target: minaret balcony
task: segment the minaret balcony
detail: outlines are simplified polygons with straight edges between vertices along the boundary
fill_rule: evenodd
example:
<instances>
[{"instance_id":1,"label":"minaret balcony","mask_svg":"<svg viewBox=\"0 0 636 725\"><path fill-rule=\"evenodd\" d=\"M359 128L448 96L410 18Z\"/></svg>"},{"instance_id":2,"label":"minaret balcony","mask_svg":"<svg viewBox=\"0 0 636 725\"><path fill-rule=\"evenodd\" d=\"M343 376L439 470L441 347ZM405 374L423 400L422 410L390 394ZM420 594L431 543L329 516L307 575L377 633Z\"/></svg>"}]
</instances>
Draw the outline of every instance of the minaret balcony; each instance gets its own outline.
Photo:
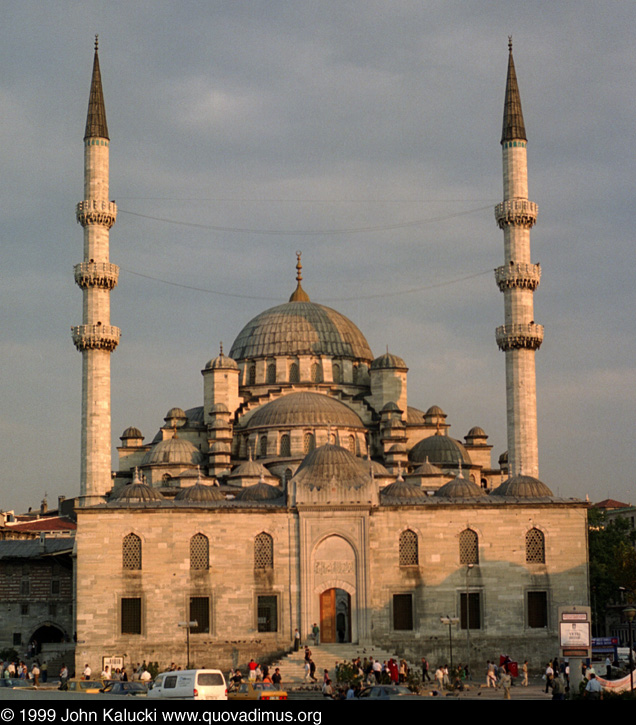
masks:
<instances>
[{"instance_id":1,"label":"minaret balcony","mask_svg":"<svg viewBox=\"0 0 636 725\"><path fill-rule=\"evenodd\" d=\"M501 326L496 329L496 339L498 347L503 351L522 349L538 350L543 340L544 334L544 327L533 322L529 323L507 325Z\"/></svg>"},{"instance_id":2,"label":"minaret balcony","mask_svg":"<svg viewBox=\"0 0 636 725\"><path fill-rule=\"evenodd\" d=\"M115 203L101 200L89 199L78 203L76 209L76 220L84 227L88 225L98 225L105 226L109 229L113 226L116 220L117 212L117 207Z\"/></svg>"},{"instance_id":3,"label":"minaret balcony","mask_svg":"<svg viewBox=\"0 0 636 725\"><path fill-rule=\"evenodd\" d=\"M495 269L495 276L497 285L502 292L508 289L516 288L534 290L539 286L541 274L541 269L540 264L511 263Z\"/></svg>"},{"instance_id":4,"label":"minaret balcony","mask_svg":"<svg viewBox=\"0 0 636 725\"><path fill-rule=\"evenodd\" d=\"M94 349L99 350L114 351L120 341L121 331L119 328L113 326L97 324L99 325L86 325L76 326L71 328L73 341L77 349L81 352Z\"/></svg>"},{"instance_id":5,"label":"minaret balcony","mask_svg":"<svg viewBox=\"0 0 636 725\"><path fill-rule=\"evenodd\" d=\"M502 229L509 226L518 226L526 228L531 228L536 222L538 214L538 205L534 202L524 199L507 200L495 206L495 215L498 226Z\"/></svg>"},{"instance_id":6,"label":"minaret balcony","mask_svg":"<svg viewBox=\"0 0 636 725\"><path fill-rule=\"evenodd\" d=\"M85 289L91 287L103 289L111 290L118 284L119 267L111 263L104 263L84 262L74 266L74 273L75 281L80 288Z\"/></svg>"}]
</instances>

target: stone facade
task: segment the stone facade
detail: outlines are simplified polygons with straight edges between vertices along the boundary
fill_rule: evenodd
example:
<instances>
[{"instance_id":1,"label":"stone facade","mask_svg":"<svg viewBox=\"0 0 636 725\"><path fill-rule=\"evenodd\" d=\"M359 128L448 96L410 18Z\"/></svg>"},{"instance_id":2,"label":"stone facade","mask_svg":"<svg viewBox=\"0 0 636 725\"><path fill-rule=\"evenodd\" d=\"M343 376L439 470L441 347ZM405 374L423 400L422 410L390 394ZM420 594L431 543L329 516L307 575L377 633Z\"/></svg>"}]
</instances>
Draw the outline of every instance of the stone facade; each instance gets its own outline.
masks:
<instances>
[{"instance_id":1,"label":"stone facade","mask_svg":"<svg viewBox=\"0 0 636 725\"><path fill-rule=\"evenodd\" d=\"M511 54L504 126L504 201L495 211L505 239L505 265L495 273L505 301L505 325L497 330L497 341L506 354L510 470L505 456L493 467L487 433L475 425L461 441L451 437L446 414L435 404L423 412L409 405L406 362L389 351L375 359L362 332L339 312L312 302L302 286L301 261L298 253L296 287L288 302L262 312L243 326L227 356L222 352L203 367L202 404L188 409L172 408L151 440L132 424L121 436L119 468L109 485L82 483L83 506L78 509L76 588L77 665L101 669L104 657L125 657L128 662L186 663L186 631L178 625L196 621L190 634L190 662L203 666L237 666L253 658L270 658L290 648L296 626L305 640L317 622L324 641L378 645L417 661L424 654L433 662L448 660L448 631L440 617L459 617L458 641L470 640L469 662L478 663L503 653L541 663L557 653L557 607L588 604L586 503L556 498L538 476L534 355L543 334L532 318L532 297L541 270L529 262L529 230L536 218L536 206L527 200L525 133ZM112 289L111 268L80 269L75 276L87 289L86 304L107 324L106 298L90 285ZM107 363L102 359L98 377L104 381L84 411L110 410ZM113 217L86 216L87 233L104 242ZM105 170L90 162L91 195L98 199ZM90 138L104 138L105 126L89 114ZM90 349L88 367L111 351ZM87 453L87 462L101 460L97 449ZM86 436L96 419L83 419Z\"/></svg>"}]
</instances>

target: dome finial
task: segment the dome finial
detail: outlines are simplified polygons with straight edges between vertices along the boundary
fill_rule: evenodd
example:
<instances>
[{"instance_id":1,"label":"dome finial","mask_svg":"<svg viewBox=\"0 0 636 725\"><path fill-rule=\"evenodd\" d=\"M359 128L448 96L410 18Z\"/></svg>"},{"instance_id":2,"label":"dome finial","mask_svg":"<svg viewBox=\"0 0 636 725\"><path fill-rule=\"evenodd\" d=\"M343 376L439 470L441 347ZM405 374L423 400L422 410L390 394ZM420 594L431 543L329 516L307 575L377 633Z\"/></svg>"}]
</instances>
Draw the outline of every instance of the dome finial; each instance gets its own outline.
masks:
<instances>
[{"instance_id":1,"label":"dome finial","mask_svg":"<svg viewBox=\"0 0 636 725\"><path fill-rule=\"evenodd\" d=\"M220 345L220 352L219 357L223 357L223 344L221 340Z\"/></svg>"},{"instance_id":2,"label":"dome finial","mask_svg":"<svg viewBox=\"0 0 636 725\"><path fill-rule=\"evenodd\" d=\"M96 53L98 50L99 41L99 37L97 33L95 36L95 43L94 45Z\"/></svg>"},{"instance_id":3,"label":"dome finial","mask_svg":"<svg viewBox=\"0 0 636 725\"><path fill-rule=\"evenodd\" d=\"M297 288L292 294L289 300L291 302L310 302L309 297L301 287L302 275L301 252L297 250L296 254L297 258L297 262L296 266L297 272L296 278L297 282Z\"/></svg>"},{"instance_id":4,"label":"dome finial","mask_svg":"<svg viewBox=\"0 0 636 725\"><path fill-rule=\"evenodd\" d=\"M509 35L508 38L508 42L509 52L512 53L512 45L513 47L512 39L512 35Z\"/></svg>"}]
</instances>

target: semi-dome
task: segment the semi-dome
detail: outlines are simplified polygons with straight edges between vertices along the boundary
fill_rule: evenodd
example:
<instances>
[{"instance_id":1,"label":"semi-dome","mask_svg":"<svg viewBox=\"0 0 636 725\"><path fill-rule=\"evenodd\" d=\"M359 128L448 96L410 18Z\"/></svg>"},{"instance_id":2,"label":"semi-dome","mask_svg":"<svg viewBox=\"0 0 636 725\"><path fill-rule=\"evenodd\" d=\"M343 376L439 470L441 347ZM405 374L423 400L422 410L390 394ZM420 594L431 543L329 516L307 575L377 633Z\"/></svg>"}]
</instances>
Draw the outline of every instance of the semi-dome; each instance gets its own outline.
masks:
<instances>
[{"instance_id":1,"label":"semi-dome","mask_svg":"<svg viewBox=\"0 0 636 725\"><path fill-rule=\"evenodd\" d=\"M282 356L321 355L371 362L373 357L367 341L358 328L350 320L340 313L328 307L308 301L291 301L262 312L250 321L241 331L234 342L230 352L230 357L238 361L250 359Z\"/></svg>"},{"instance_id":2,"label":"semi-dome","mask_svg":"<svg viewBox=\"0 0 636 725\"><path fill-rule=\"evenodd\" d=\"M299 392L285 395L266 404L254 412L246 424L248 429L267 427L282 427L298 425L309 426L330 426L356 428L364 427L363 423L358 415L349 407L335 398L318 393Z\"/></svg>"},{"instance_id":3,"label":"semi-dome","mask_svg":"<svg viewBox=\"0 0 636 725\"><path fill-rule=\"evenodd\" d=\"M485 491L478 485L460 475L439 488L433 495L437 497L455 499L462 498L480 498L487 495Z\"/></svg>"},{"instance_id":4,"label":"semi-dome","mask_svg":"<svg viewBox=\"0 0 636 725\"><path fill-rule=\"evenodd\" d=\"M460 465L467 466L472 466L472 461L465 447L459 441L447 436L437 434L423 439L412 448L409 453L409 459L414 462L419 463L425 462L427 458L430 463L444 469L455 468Z\"/></svg>"},{"instance_id":5,"label":"semi-dome","mask_svg":"<svg viewBox=\"0 0 636 725\"><path fill-rule=\"evenodd\" d=\"M294 477L297 487L307 487L311 489L322 489L331 484L335 483L346 488L361 488L367 484L371 476L369 468L366 462L358 458L342 447L331 444L326 444L309 453L298 468Z\"/></svg>"},{"instance_id":6,"label":"semi-dome","mask_svg":"<svg viewBox=\"0 0 636 725\"><path fill-rule=\"evenodd\" d=\"M492 491L491 495L496 496L503 496L519 498L539 498L552 497L553 494L546 484L533 477L520 474L509 478Z\"/></svg>"},{"instance_id":7,"label":"semi-dome","mask_svg":"<svg viewBox=\"0 0 636 725\"><path fill-rule=\"evenodd\" d=\"M171 438L160 441L147 453L143 460L142 465L170 464L197 465L204 461L204 455L189 441L175 436Z\"/></svg>"}]
</instances>

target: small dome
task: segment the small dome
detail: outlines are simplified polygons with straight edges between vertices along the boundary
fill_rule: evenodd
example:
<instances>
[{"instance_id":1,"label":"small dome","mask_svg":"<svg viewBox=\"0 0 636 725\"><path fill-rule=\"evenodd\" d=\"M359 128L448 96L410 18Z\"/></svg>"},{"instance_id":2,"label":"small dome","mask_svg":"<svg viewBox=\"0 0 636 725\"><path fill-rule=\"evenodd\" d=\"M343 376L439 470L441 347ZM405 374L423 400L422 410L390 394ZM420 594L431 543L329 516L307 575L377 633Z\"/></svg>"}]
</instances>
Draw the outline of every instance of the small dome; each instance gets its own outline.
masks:
<instances>
[{"instance_id":1,"label":"small dome","mask_svg":"<svg viewBox=\"0 0 636 725\"><path fill-rule=\"evenodd\" d=\"M492 491L491 496L503 496L519 498L538 498L553 497L552 491L542 482L534 477L523 475L517 475L509 478Z\"/></svg>"},{"instance_id":2,"label":"small dome","mask_svg":"<svg viewBox=\"0 0 636 725\"><path fill-rule=\"evenodd\" d=\"M229 475L227 479L244 478L252 478L271 477L272 475L268 469L260 463L251 459L242 463L235 467Z\"/></svg>"},{"instance_id":3,"label":"small dome","mask_svg":"<svg viewBox=\"0 0 636 725\"><path fill-rule=\"evenodd\" d=\"M396 481L388 485L381 489L380 494L383 497L387 497L405 500L419 500L426 497L425 491L419 485L406 482L400 478Z\"/></svg>"},{"instance_id":4,"label":"small dome","mask_svg":"<svg viewBox=\"0 0 636 725\"><path fill-rule=\"evenodd\" d=\"M238 365L232 357L225 356L222 351L216 358L212 359L205 364L205 369L227 369L238 370Z\"/></svg>"},{"instance_id":5,"label":"small dome","mask_svg":"<svg viewBox=\"0 0 636 725\"><path fill-rule=\"evenodd\" d=\"M460 465L471 467L472 463L470 456L464 446L458 441L447 436L437 434L423 439L413 447L409 453L409 459L416 463L423 463L428 459L429 462L444 469L452 468L456 468Z\"/></svg>"},{"instance_id":6,"label":"small dome","mask_svg":"<svg viewBox=\"0 0 636 725\"><path fill-rule=\"evenodd\" d=\"M462 476L457 476L456 478L442 486L434 493L434 496L454 499L463 498L480 498L487 495L485 491L478 485L467 479Z\"/></svg>"},{"instance_id":7,"label":"small dome","mask_svg":"<svg viewBox=\"0 0 636 725\"><path fill-rule=\"evenodd\" d=\"M165 500L164 497L155 489L136 478L134 482L125 486L112 500L125 503L145 503Z\"/></svg>"},{"instance_id":8,"label":"small dome","mask_svg":"<svg viewBox=\"0 0 636 725\"><path fill-rule=\"evenodd\" d=\"M164 419L167 420L175 418L186 418L185 412L182 408L174 407L169 410Z\"/></svg>"},{"instance_id":9,"label":"small dome","mask_svg":"<svg viewBox=\"0 0 636 725\"><path fill-rule=\"evenodd\" d=\"M476 437L486 438L488 437L484 430L480 426L476 426L471 428L466 437L467 438L478 438Z\"/></svg>"},{"instance_id":10,"label":"small dome","mask_svg":"<svg viewBox=\"0 0 636 725\"><path fill-rule=\"evenodd\" d=\"M370 471L365 461L358 458L342 447L330 444L326 444L317 448L306 456L297 470L294 479L298 487L307 487L311 489L321 489L334 482L348 488L360 488L366 485L370 479Z\"/></svg>"},{"instance_id":11,"label":"small dome","mask_svg":"<svg viewBox=\"0 0 636 725\"><path fill-rule=\"evenodd\" d=\"M160 441L147 453L142 462L142 465L170 464L177 465L198 465L204 461L204 456L190 441L180 438L174 437Z\"/></svg>"},{"instance_id":12,"label":"small dome","mask_svg":"<svg viewBox=\"0 0 636 725\"><path fill-rule=\"evenodd\" d=\"M406 370L408 369L404 360L398 356L387 352L373 360L370 367L371 370L386 369L395 369Z\"/></svg>"},{"instance_id":13,"label":"small dome","mask_svg":"<svg viewBox=\"0 0 636 725\"><path fill-rule=\"evenodd\" d=\"M381 412L384 413L393 412L400 413L402 412L394 401L389 401L382 407Z\"/></svg>"},{"instance_id":14,"label":"small dome","mask_svg":"<svg viewBox=\"0 0 636 725\"><path fill-rule=\"evenodd\" d=\"M428 416L438 416L446 418L447 417L443 410L438 406L437 405L433 405L426 411L425 415Z\"/></svg>"},{"instance_id":15,"label":"small dome","mask_svg":"<svg viewBox=\"0 0 636 725\"><path fill-rule=\"evenodd\" d=\"M262 479L257 483L245 488L238 494L237 498L242 501L261 501L274 500L283 496L283 490L275 486L265 483Z\"/></svg>"},{"instance_id":16,"label":"small dome","mask_svg":"<svg viewBox=\"0 0 636 725\"><path fill-rule=\"evenodd\" d=\"M411 475L422 476L438 476L443 475L442 469L435 465L430 463L427 457L424 463L423 463L415 469Z\"/></svg>"},{"instance_id":17,"label":"small dome","mask_svg":"<svg viewBox=\"0 0 636 725\"><path fill-rule=\"evenodd\" d=\"M195 503L207 503L226 499L218 488L204 484L199 481L194 485L181 489L175 497L174 501L179 501Z\"/></svg>"},{"instance_id":18,"label":"small dome","mask_svg":"<svg viewBox=\"0 0 636 725\"><path fill-rule=\"evenodd\" d=\"M132 426L125 429L120 438L120 440L133 439L142 439L144 437L139 429Z\"/></svg>"},{"instance_id":19,"label":"small dome","mask_svg":"<svg viewBox=\"0 0 636 725\"><path fill-rule=\"evenodd\" d=\"M229 408L224 403L218 402L211 406L210 411L211 414L222 413L230 413Z\"/></svg>"},{"instance_id":20,"label":"small dome","mask_svg":"<svg viewBox=\"0 0 636 725\"><path fill-rule=\"evenodd\" d=\"M370 466L374 477L377 478L391 478L392 474L388 471L384 465L379 462L372 459L370 462ZM368 466L369 460L366 458L365 462Z\"/></svg>"},{"instance_id":21,"label":"small dome","mask_svg":"<svg viewBox=\"0 0 636 725\"><path fill-rule=\"evenodd\" d=\"M297 425L308 426L333 426L355 428L364 428L363 424L359 416L349 407L335 398L318 393L301 392L291 393L270 402L257 409L248 420L246 428L250 429L264 427L281 427Z\"/></svg>"}]
</instances>

